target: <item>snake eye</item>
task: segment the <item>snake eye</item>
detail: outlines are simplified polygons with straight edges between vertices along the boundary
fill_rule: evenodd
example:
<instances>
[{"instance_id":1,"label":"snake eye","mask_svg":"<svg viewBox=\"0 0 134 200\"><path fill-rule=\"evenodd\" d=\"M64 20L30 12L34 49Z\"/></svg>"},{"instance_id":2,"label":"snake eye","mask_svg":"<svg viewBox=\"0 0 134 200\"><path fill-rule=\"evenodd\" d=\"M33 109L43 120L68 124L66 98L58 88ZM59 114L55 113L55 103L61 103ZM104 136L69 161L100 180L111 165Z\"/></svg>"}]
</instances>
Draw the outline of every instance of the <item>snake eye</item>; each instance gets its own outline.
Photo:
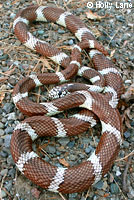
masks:
<instances>
[{"instance_id":1,"label":"snake eye","mask_svg":"<svg viewBox=\"0 0 134 200\"><path fill-rule=\"evenodd\" d=\"M62 95L62 91L60 90L58 94L59 94L60 97Z\"/></svg>"}]
</instances>

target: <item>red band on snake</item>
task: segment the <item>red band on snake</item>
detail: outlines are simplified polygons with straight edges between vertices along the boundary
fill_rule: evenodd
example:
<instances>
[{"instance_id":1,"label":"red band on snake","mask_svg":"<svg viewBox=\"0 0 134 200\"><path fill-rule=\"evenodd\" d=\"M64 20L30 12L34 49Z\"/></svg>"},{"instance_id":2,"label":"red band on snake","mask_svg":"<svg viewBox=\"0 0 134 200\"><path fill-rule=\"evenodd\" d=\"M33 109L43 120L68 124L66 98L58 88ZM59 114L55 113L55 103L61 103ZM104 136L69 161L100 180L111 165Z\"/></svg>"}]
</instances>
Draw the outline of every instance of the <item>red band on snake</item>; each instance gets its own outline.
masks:
<instances>
[{"instance_id":1,"label":"red band on snake","mask_svg":"<svg viewBox=\"0 0 134 200\"><path fill-rule=\"evenodd\" d=\"M18 109L25 114L32 117L27 118L16 126L11 141L11 152L16 165L21 172L34 183L44 188L54 192L70 193L81 192L87 189L93 184L100 180L102 176L108 172L118 154L120 148L122 127L119 113L117 109L118 100L123 92L123 86L120 74L108 56L107 52L102 45L98 43L92 33L79 18L70 13L60 8L40 6L31 6L20 11L16 17L13 26L15 33L19 40L27 47L49 58L56 63L61 65L64 69L59 72L55 73L33 74L19 81L15 87L13 93L13 100ZM41 159L32 149L32 142L40 136L49 136L64 137L78 134L87 130L89 125L94 126L99 117L102 127L102 136L96 149L86 161L77 166L70 168L59 167L53 166ZM80 42L72 48L71 58L63 52L47 43L34 37L27 29L28 24L34 21L50 21L68 28L76 37ZM47 84L53 84L62 83L70 80L74 75L83 76L95 85L90 85L79 83L70 83L58 86L50 91L49 95L53 100L51 102L39 103L35 103L29 100L28 93L32 88ZM67 109L80 107L85 109L67 119L58 119L52 116ZM81 52L84 48L87 51L94 65L95 70L87 66L81 67Z\"/></svg>"}]
</instances>

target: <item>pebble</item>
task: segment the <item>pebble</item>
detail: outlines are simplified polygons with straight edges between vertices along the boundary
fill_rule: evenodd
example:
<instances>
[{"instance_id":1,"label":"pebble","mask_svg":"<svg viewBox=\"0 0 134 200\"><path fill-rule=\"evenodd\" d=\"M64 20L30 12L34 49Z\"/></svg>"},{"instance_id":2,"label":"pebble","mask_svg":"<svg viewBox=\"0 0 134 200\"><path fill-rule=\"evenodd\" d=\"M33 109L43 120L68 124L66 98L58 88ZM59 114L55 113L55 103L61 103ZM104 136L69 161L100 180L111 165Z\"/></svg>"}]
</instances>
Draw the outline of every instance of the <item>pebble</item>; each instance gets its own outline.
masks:
<instances>
[{"instance_id":1,"label":"pebble","mask_svg":"<svg viewBox=\"0 0 134 200\"><path fill-rule=\"evenodd\" d=\"M12 186L13 182L14 181L11 180L7 181L7 182L5 186L5 187L9 192L12 188Z\"/></svg>"},{"instance_id":2,"label":"pebble","mask_svg":"<svg viewBox=\"0 0 134 200\"><path fill-rule=\"evenodd\" d=\"M8 54L7 54L0 56L0 60L7 60L8 58Z\"/></svg>"},{"instance_id":3,"label":"pebble","mask_svg":"<svg viewBox=\"0 0 134 200\"><path fill-rule=\"evenodd\" d=\"M20 46L21 44L21 43L18 39L15 43L16 46Z\"/></svg>"},{"instance_id":4,"label":"pebble","mask_svg":"<svg viewBox=\"0 0 134 200\"><path fill-rule=\"evenodd\" d=\"M8 157L8 153L3 151L1 151L0 154L3 158L7 158Z\"/></svg>"},{"instance_id":5,"label":"pebble","mask_svg":"<svg viewBox=\"0 0 134 200\"><path fill-rule=\"evenodd\" d=\"M85 150L85 151L87 154L91 152L91 148L89 147L88 146Z\"/></svg>"},{"instance_id":6,"label":"pebble","mask_svg":"<svg viewBox=\"0 0 134 200\"><path fill-rule=\"evenodd\" d=\"M130 147L129 146L129 142L128 142L124 140L123 142L123 146L126 148Z\"/></svg>"},{"instance_id":7,"label":"pebble","mask_svg":"<svg viewBox=\"0 0 134 200\"><path fill-rule=\"evenodd\" d=\"M72 198L74 199L75 198L77 197L78 193L72 193L72 194L69 194L69 200L72 200ZM71 199L70 199L71 198Z\"/></svg>"},{"instance_id":8,"label":"pebble","mask_svg":"<svg viewBox=\"0 0 134 200\"><path fill-rule=\"evenodd\" d=\"M4 51L2 50L0 50L0 55L1 57L4 53Z\"/></svg>"},{"instance_id":9,"label":"pebble","mask_svg":"<svg viewBox=\"0 0 134 200\"><path fill-rule=\"evenodd\" d=\"M96 183L93 187L97 189L102 189L103 187L103 181L101 179L100 181Z\"/></svg>"},{"instance_id":10,"label":"pebble","mask_svg":"<svg viewBox=\"0 0 134 200\"><path fill-rule=\"evenodd\" d=\"M125 80L125 82L123 83L127 84L131 84L133 82L130 80Z\"/></svg>"},{"instance_id":11,"label":"pebble","mask_svg":"<svg viewBox=\"0 0 134 200\"><path fill-rule=\"evenodd\" d=\"M68 41L69 46L70 45L73 45L74 43L74 41L72 39Z\"/></svg>"},{"instance_id":12,"label":"pebble","mask_svg":"<svg viewBox=\"0 0 134 200\"><path fill-rule=\"evenodd\" d=\"M16 15L17 14L11 13L10 16L11 19L14 19Z\"/></svg>"},{"instance_id":13,"label":"pebble","mask_svg":"<svg viewBox=\"0 0 134 200\"><path fill-rule=\"evenodd\" d=\"M4 130L2 129L0 129L0 136L3 136L4 134Z\"/></svg>"},{"instance_id":14,"label":"pebble","mask_svg":"<svg viewBox=\"0 0 134 200\"><path fill-rule=\"evenodd\" d=\"M56 155L59 156L61 155L61 152L57 151L56 150Z\"/></svg>"},{"instance_id":15,"label":"pebble","mask_svg":"<svg viewBox=\"0 0 134 200\"><path fill-rule=\"evenodd\" d=\"M11 155L10 154L7 158L7 162L9 165L13 165L14 166L15 165L13 159Z\"/></svg>"},{"instance_id":16,"label":"pebble","mask_svg":"<svg viewBox=\"0 0 134 200\"><path fill-rule=\"evenodd\" d=\"M72 142L69 142L67 146L70 148L73 148L75 144L75 141L70 141Z\"/></svg>"},{"instance_id":17,"label":"pebble","mask_svg":"<svg viewBox=\"0 0 134 200\"><path fill-rule=\"evenodd\" d=\"M132 61L134 61L134 55L130 55L132 56L129 56L129 59Z\"/></svg>"},{"instance_id":18,"label":"pebble","mask_svg":"<svg viewBox=\"0 0 134 200\"><path fill-rule=\"evenodd\" d=\"M7 175L8 169L3 169L2 171L1 169L0 175L4 176L6 173Z\"/></svg>"},{"instance_id":19,"label":"pebble","mask_svg":"<svg viewBox=\"0 0 134 200\"><path fill-rule=\"evenodd\" d=\"M116 174L116 176L120 176L121 175L120 168L119 167L115 165L113 168L113 170Z\"/></svg>"},{"instance_id":20,"label":"pebble","mask_svg":"<svg viewBox=\"0 0 134 200\"><path fill-rule=\"evenodd\" d=\"M13 132L14 128L12 127L7 127L5 130L5 134L7 135Z\"/></svg>"},{"instance_id":21,"label":"pebble","mask_svg":"<svg viewBox=\"0 0 134 200\"><path fill-rule=\"evenodd\" d=\"M126 139L130 137L130 133L131 132L127 131L125 133L124 131L124 136Z\"/></svg>"},{"instance_id":22,"label":"pebble","mask_svg":"<svg viewBox=\"0 0 134 200\"><path fill-rule=\"evenodd\" d=\"M11 136L13 135L6 135L4 139L4 143L5 147L10 147Z\"/></svg>"},{"instance_id":23,"label":"pebble","mask_svg":"<svg viewBox=\"0 0 134 200\"><path fill-rule=\"evenodd\" d=\"M46 148L47 152L53 154L56 152L56 148L54 146L50 145L49 144Z\"/></svg>"},{"instance_id":24,"label":"pebble","mask_svg":"<svg viewBox=\"0 0 134 200\"><path fill-rule=\"evenodd\" d=\"M10 113L6 116L8 116L7 119L10 120L16 120L16 116L15 112L11 112L13 113Z\"/></svg>"},{"instance_id":25,"label":"pebble","mask_svg":"<svg viewBox=\"0 0 134 200\"><path fill-rule=\"evenodd\" d=\"M0 146L4 145L3 144L3 140L4 139L0 138Z\"/></svg>"},{"instance_id":26,"label":"pebble","mask_svg":"<svg viewBox=\"0 0 134 200\"><path fill-rule=\"evenodd\" d=\"M7 113L9 113L13 112L14 106L14 104L12 103L5 103L4 108L3 106L3 110Z\"/></svg>"},{"instance_id":27,"label":"pebble","mask_svg":"<svg viewBox=\"0 0 134 200\"><path fill-rule=\"evenodd\" d=\"M9 169L8 174L8 175L12 177L12 179L14 179L16 172L17 171L13 168L11 169Z\"/></svg>"},{"instance_id":28,"label":"pebble","mask_svg":"<svg viewBox=\"0 0 134 200\"><path fill-rule=\"evenodd\" d=\"M44 33L44 30L38 30L38 34L41 35L45 34Z\"/></svg>"},{"instance_id":29,"label":"pebble","mask_svg":"<svg viewBox=\"0 0 134 200\"><path fill-rule=\"evenodd\" d=\"M90 144L91 140L90 138L83 138L82 140L82 144Z\"/></svg>"},{"instance_id":30,"label":"pebble","mask_svg":"<svg viewBox=\"0 0 134 200\"><path fill-rule=\"evenodd\" d=\"M4 198L7 196L6 192L3 190L1 190L1 197Z\"/></svg>"},{"instance_id":31,"label":"pebble","mask_svg":"<svg viewBox=\"0 0 134 200\"><path fill-rule=\"evenodd\" d=\"M75 155L71 154L70 156L70 160L75 161L77 159L77 155Z\"/></svg>"},{"instance_id":32,"label":"pebble","mask_svg":"<svg viewBox=\"0 0 134 200\"><path fill-rule=\"evenodd\" d=\"M131 186L129 188L129 192L128 197L133 200L134 198L134 190Z\"/></svg>"},{"instance_id":33,"label":"pebble","mask_svg":"<svg viewBox=\"0 0 134 200\"><path fill-rule=\"evenodd\" d=\"M64 137L66 138L61 138L57 141L63 146L66 146L70 141L68 137Z\"/></svg>"},{"instance_id":34,"label":"pebble","mask_svg":"<svg viewBox=\"0 0 134 200\"><path fill-rule=\"evenodd\" d=\"M1 121L0 123L0 129L3 129L4 127L4 125Z\"/></svg>"},{"instance_id":35,"label":"pebble","mask_svg":"<svg viewBox=\"0 0 134 200\"><path fill-rule=\"evenodd\" d=\"M117 15L119 16L116 16L116 19L121 22L125 22L125 18L121 15Z\"/></svg>"},{"instance_id":36,"label":"pebble","mask_svg":"<svg viewBox=\"0 0 134 200\"><path fill-rule=\"evenodd\" d=\"M117 185L115 183L111 183L110 188L112 194L118 194L119 193L119 189Z\"/></svg>"},{"instance_id":37,"label":"pebble","mask_svg":"<svg viewBox=\"0 0 134 200\"><path fill-rule=\"evenodd\" d=\"M130 123L133 128L134 126L134 120L132 121L130 122L132 123Z\"/></svg>"},{"instance_id":38,"label":"pebble","mask_svg":"<svg viewBox=\"0 0 134 200\"><path fill-rule=\"evenodd\" d=\"M58 29L58 33L60 34L64 34L66 32L62 29Z\"/></svg>"}]
</instances>

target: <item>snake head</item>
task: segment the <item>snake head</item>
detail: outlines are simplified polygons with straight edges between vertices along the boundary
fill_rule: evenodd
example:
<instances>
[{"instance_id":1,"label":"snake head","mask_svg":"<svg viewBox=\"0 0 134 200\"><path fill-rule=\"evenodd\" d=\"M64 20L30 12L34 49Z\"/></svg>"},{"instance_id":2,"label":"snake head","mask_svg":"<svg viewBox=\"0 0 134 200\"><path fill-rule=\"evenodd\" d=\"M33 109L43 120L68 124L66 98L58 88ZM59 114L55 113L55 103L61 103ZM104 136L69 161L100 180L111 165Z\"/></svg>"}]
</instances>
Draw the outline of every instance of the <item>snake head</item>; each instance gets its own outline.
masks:
<instances>
[{"instance_id":1,"label":"snake head","mask_svg":"<svg viewBox=\"0 0 134 200\"><path fill-rule=\"evenodd\" d=\"M67 90L67 87L63 86L57 86L55 87L49 91L48 96L48 98L52 100L53 99L57 99L65 96L71 93Z\"/></svg>"}]
</instances>

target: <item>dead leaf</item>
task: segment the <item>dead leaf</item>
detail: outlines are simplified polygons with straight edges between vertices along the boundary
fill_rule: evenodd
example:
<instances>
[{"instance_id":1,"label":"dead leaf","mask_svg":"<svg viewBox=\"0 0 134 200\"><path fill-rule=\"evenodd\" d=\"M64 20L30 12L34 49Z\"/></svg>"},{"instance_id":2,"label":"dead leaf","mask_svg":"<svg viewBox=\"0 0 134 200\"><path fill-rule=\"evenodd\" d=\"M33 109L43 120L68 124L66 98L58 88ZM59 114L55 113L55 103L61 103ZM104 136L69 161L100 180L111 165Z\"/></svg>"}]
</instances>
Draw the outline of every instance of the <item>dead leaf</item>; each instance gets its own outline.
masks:
<instances>
[{"instance_id":1,"label":"dead leaf","mask_svg":"<svg viewBox=\"0 0 134 200\"><path fill-rule=\"evenodd\" d=\"M19 0L16 0L12 2L12 5L17 3Z\"/></svg>"},{"instance_id":2,"label":"dead leaf","mask_svg":"<svg viewBox=\"0 0 134 200\"><path fill-rule=\"evenodd\" d=\"M126 99L124 100L128 101L132 99L134 99L134 83L130 85L130 86L125 93L125 94L122 95L122 99Z\"/></svg>"},{"instance_id":3,"label":"dead leaf","mask_svg":"<svg viewBox=\"0 0 134 200\"><path fill-rule=\"evenodd\" d=\"M110 57L113 57L115 53L115 50L113 50L112 52L111 50Z\"/></svg>"},{"instance_id":4,"label":"dead leaf","mask_svg":"<svg viewBox=\"0 0 134 200\"><path fill-rule=\"evenodd\" d=\"M33 188L31 191L32 195L37 199L39 199L40 193L41 193L37 188Z\"/></svg>"},{"instance_id":5,"label":"dead leaf","mask_svg":"<svg viewBox=\"0 0 134 200\"><path fill-rule=\"evenodd\" d=\"M44 56L41 60L43 63L43 64L47 69L52 70L52 68L48 61Z\"/></svg>"},{"instance_id":6,"label":"dead leaf","mask_svg":"<svg viewBox=\"0 0 134 200\"><path fill-rule=\"evenodd\" d=\"M4 73L5 75L10 76L14 71L16 67L12 68L14 69L9 70Z\"/></svg>"},{"instance_id":7,"label":"dead leaf","mask_svg":"<svg viewBox=\"0 0 134 200\"><path fill-rule=\"evenodd\" d=\"M2 85L0 88L0 105L5 97L5 93L4 88L5 90L5 85Z\"/></svg>"},{"instance_id":8,"label":"dead leaf","mask_svg":"<svg viewBox=\"0 0 134 200\"><path fill-rule=\"evenodd\" d=\"M104 18L109 17L109 15L107 14L104 16L100 16L96 13L93 13L90 9L87 13L86 11L85 13L88 19L91 19L100 20Z\"/></svg>"},{"instance_id":9,"label":"dead leaf","mask_svg":"<svg viewBox=\"0 0 134 200\"><path fill-rule=\"evenodd\" d=\"M0 83L3 82L9 78L7 77L0 77Z\"/></svg>"},{"instance_id":10,"label":"dead leaf","mask_svg":"<svg viewBox=\"0 0 134 200\"><path fill-rule=\"evenodd\" d=\"M69 163L63 158L58 160L60 161L59 162L66 167L69 167Z\"/></svg>"}]
</instances>

